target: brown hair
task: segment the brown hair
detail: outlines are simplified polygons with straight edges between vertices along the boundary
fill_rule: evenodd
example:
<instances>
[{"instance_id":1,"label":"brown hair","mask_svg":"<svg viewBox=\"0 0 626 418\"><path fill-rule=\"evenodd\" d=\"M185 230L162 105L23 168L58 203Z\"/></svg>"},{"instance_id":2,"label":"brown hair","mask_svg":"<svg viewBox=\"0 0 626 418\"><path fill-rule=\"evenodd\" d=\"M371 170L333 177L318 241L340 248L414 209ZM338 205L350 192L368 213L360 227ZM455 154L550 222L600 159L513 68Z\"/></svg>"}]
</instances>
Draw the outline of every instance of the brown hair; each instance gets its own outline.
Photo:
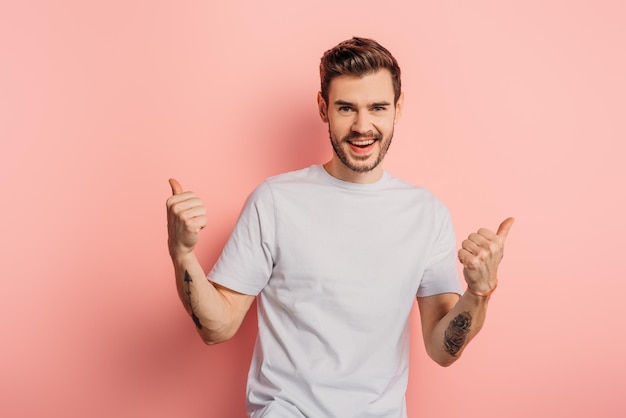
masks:
<instances>
[{"instance_id":1,"label":"brown hair","mask_svg":"<svg viewBox=\"0 0 626 418\"><path fill-rule=\"evenodd\" d=\"M391 73L394 91L394 103L398 101L401 91L400 69L396 60L388 50L372 39L353 37L353 38L342 42L331 49L325 52L321 59L320 66L321 94L328 106L328 92L331 80L335 77L342 75L347 75L362 76L376 72L382 69L387 69Z\"/></svg>"}]
</instances>

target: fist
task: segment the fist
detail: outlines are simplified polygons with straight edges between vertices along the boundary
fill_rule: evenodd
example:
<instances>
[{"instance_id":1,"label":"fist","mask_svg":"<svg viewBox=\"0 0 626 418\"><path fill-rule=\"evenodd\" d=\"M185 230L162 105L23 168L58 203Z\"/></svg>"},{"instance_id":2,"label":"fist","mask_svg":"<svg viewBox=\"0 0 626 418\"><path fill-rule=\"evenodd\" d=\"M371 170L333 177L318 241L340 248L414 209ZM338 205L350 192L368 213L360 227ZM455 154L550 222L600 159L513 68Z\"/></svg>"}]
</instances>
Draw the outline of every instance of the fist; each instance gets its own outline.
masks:
<instances>
[{"instance_id":1,"label":"fist","mask_svg":"<svg viewBox=\"0 0 626 418\"><path fill-rule=\"evenodd\" d=\"M169 179L172 192L172 196L166 201L167 211L168 233L168 246L171 255L183 255L192 252L198 241L199 237L199 232L207 225L207 211L201 200L193 192L183 192L182 187L178 181L174 179Z\"/></svg>"},{"instance_id":2,"label":"fist","mask_svg":"<svg viewBox=\"0 0 626 418\"><path fill-rule=\"evenodd\" d=\"M494 289L497 283L497 270L503 255L505 241L511 227L514 222L514 218L508 218L500 224L497 232L495 233L488 229L482 228L475 233L470 234L467 239L462 242L462 247L458 252L458 256L459 260L463 266L463 273L468 286L473 290L480 293L487 293Z\"/></svg>"}]
</instances>

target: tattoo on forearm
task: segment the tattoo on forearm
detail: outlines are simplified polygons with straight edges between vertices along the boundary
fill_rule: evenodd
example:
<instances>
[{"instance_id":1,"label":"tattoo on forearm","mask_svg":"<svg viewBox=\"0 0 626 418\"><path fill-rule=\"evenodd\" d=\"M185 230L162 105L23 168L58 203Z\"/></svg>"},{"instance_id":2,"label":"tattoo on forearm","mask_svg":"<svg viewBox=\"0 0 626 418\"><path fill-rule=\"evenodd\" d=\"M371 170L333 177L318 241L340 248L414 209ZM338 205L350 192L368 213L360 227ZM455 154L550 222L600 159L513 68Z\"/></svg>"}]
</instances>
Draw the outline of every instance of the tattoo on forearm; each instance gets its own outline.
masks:
<instances>
[{"instance_id":1,"label":"tattoo on forearm","mask_svg":"<svg viewBox=\"0 0 626 418\"><path fill-rule=\"evenodd\" d=\"M444 334L444 348L449 354L455 357L459 352L465 343L468 334L469 334L472 321L472 315L468 312L462 312L452 320Z\"/></svg>"},{"instance_id":2,"label":"tattoo on forearm","mask_svg":"<svg viewBox=\"0 0 626 418\"><path fill-rule=\"evenodd\" d=\"M190 283L193 281L191 277L188 272L189 271L185 271L185 275L184 280L187 286L186 292L188 299L188 303L191 311L191 315L194 323L198 329L202 329L202 326L199 319L195 313L193 309L193 306L191 300L191 296Z\"/></svg>"}]
</instances>

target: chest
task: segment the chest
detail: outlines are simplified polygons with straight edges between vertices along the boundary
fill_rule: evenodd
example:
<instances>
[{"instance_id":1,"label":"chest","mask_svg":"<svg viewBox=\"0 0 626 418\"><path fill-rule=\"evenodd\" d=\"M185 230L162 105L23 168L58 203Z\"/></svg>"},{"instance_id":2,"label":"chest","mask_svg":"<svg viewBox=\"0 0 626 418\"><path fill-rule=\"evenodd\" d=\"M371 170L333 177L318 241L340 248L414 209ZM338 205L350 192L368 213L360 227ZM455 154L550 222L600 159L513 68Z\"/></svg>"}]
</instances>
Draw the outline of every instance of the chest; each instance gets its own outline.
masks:
<instances>
[{"instance_id":1,"label":"chest","mask_svg":"<svg viewBox=\"0 0 626 418\"><path fill-rule=\"evenodd\" d=\"M322 299L335 309L375 314L381 300L413 302L426 265L433 239L434 223L429 207L416 200L364 195L346 195L338 194L329 198L317 198L314 194L306 198L282 199L276 207L276 241L274 273L268 284L279 290L278 294L290 302Z\"/></svg>"}]
</instances>

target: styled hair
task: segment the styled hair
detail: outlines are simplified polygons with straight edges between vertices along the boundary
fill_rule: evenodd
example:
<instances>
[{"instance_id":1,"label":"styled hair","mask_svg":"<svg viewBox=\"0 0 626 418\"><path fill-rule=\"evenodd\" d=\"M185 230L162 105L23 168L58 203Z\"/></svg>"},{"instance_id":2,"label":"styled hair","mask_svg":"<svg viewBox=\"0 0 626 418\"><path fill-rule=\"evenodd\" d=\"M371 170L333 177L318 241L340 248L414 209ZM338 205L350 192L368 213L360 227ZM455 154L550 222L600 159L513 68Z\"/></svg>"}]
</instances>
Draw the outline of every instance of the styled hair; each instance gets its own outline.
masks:
<instances>
[{"instance_id":1,"label":"styled hair","mask_svg":"<svg viewBox=\"0 0 626 418\"><path fill-rule=\"evenodd\" d=\"M396 60L388 50L372 39L355 37L342 42L324 53L321 59L320 66L321 95L328 106L329 87L333 78L343 75L362 76L374 73L382 69L387 69L391 73L394 92L394 104L398 102L401 92L401 84L400 69Z\"/></svg>"}]
</instances>

